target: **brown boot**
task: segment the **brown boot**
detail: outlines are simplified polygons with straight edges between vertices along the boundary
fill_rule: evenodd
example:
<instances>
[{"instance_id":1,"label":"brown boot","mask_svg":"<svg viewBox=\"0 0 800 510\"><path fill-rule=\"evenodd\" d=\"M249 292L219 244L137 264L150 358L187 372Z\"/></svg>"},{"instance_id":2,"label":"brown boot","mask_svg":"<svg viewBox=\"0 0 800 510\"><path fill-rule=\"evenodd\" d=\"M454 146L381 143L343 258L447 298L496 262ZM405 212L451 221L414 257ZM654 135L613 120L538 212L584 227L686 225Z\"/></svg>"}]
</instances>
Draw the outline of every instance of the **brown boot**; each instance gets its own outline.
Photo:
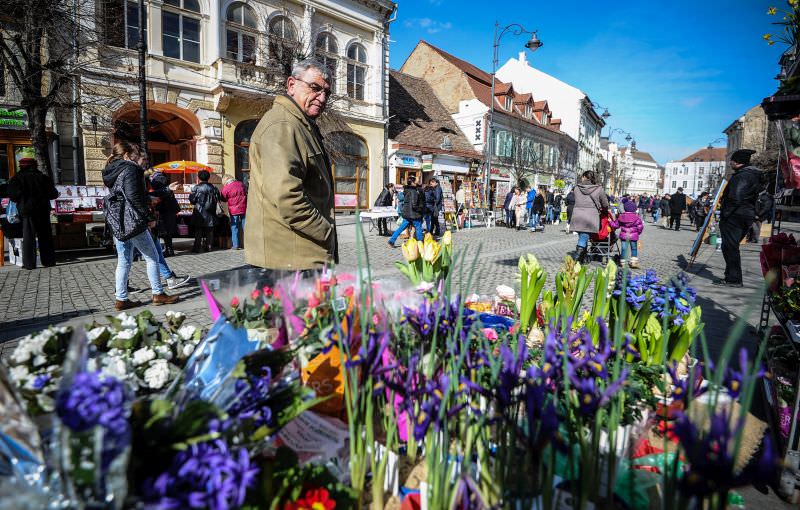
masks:
<instances>
[{"instance_id":1,"label":"brown boot","mask_svg":"<svg viewBox=\"0 0 800 510\"><path fill-rule=\"evenodd\" d=\"M126 300L122 301L119 300L115 300L115 311L122 311L130 309L140 306L142 303L135 301Z\"/></svg>"},{"instance_id":2,"label":"brown boot","mask_svg":"<svg viewBox=\"0 0 800 510\"><path fill-rule=\"evenodd\" d=\"M156 305L171 304L176 303L179 299L179 297L174 295L172 296L166 294L162 292L161 294L153 294L152 299L152 304Z\"/></svg>"}]
</instances>

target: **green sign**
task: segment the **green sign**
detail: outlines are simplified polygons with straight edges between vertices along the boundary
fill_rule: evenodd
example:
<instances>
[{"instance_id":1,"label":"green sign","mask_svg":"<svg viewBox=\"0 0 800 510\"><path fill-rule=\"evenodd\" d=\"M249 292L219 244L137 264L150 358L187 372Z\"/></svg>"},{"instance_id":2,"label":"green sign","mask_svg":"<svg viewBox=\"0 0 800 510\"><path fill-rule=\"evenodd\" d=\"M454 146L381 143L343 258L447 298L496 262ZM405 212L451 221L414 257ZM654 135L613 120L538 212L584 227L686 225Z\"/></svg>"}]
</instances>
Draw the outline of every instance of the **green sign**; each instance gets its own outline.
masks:
<instances>
[{"instance_id":1,"label":"green sign","mask_svg":"<svg viewBox=\"0 0 800 510\"><path fill-rule=\"evenodd\" d=\"M0 108L0 129L28 129L28 121L26 111L19 109L14 109Z\"/></svg>"}]
</instances>

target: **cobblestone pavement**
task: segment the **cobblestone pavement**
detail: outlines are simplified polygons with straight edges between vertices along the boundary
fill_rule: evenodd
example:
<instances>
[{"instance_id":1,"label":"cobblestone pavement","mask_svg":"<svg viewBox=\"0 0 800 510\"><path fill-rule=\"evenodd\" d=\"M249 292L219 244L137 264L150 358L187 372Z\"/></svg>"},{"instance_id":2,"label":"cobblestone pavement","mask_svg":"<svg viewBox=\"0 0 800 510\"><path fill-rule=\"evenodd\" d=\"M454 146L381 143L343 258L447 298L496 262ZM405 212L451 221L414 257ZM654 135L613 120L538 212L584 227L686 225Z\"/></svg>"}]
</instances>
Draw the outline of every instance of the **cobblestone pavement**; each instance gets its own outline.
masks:
<instances>
[{"instance_id":1,"label":"cobblestone pavement","mask_svg":"<svg viewBox=\"0 0 800 510\"><path fill-rule=\"evenodd\" d=\"M11 347L16 339L50 324L77 323L113 313L115 256L106 252L61 253L56 267L26 271L10 265L0 269L0 343L0 349ZM529 252L535 254L549 273L548 285L553 286L552 277L568 252L574 248L576 236L565 234L561 226L548 226L545 233L532 233L502 228L463 230L454 234L455 250L463 256L463 269L454 274L455 285L472 283L469 288L479 293L492 294L498 284L514 285L518 257ZM743 264L745 268L745 289L720 289L711 285L711 280L721 275L724 266L721 254L704 244L690 273L691 282L698 290L712 352L716 352L735 318L744 316L748 305L755 300L761 280L755 245L743 246ZM647 223L640 242L640 259L643 267L655 269L660 275L671 275L686 267L689 249L696 233L688 229L675 232ZM367 255L374 278L399 277L393 262L403 259L401 249L390 249L385 238L365 230L363 248L356 250L356 229L351 217L344 217L340 225L341 267L355 270L359 253ZM197 276L244 265L243 251L224 251L192 255L188 250L166 260L175 272ZM195 284L177 290L183 300L171 308L195 314L198 323L208 319L203 299ZM131 273L131 285L136 288L148 288L143 262L136 262ZM757 319L755 312L746 317L752 325ZM165 307L153 307L154 314L163 314ZM144 299L149 293L145 292L132 298ZM475 272L468 271L474 263Z\"/></svg>"}]
</instances>

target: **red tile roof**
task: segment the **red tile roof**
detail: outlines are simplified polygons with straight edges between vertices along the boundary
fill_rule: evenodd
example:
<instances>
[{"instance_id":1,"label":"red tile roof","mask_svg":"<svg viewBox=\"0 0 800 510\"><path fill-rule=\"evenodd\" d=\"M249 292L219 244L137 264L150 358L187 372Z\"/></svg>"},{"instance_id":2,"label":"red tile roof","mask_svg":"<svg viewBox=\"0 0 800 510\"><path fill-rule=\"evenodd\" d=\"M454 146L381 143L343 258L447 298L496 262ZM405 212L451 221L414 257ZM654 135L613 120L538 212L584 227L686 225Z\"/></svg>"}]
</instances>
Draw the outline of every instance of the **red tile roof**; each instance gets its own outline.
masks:
<instances>
[{"instance_id":1,"label":"red tile roof","mask_svg":"<svg viewBox=\"0 0 800 510\"><path fill-rule=\"evenodd\" d=\"M709 150L708 148L704 148L697 151L683 159L679 162L706 161L725 161L727 154L727 148L713 148Z\"/></svg>"},{"instance_id":2,"label":"red tile roof","mask_svg":"<svg viewBox=\"0 0 800 510\"><path fill-rule=\"evenodd\" d=\"M524 104L532 100L532 94L530 93L526 93L522 94L516 94L514 101L515 104Z\"/></svg>"}]
</instances>

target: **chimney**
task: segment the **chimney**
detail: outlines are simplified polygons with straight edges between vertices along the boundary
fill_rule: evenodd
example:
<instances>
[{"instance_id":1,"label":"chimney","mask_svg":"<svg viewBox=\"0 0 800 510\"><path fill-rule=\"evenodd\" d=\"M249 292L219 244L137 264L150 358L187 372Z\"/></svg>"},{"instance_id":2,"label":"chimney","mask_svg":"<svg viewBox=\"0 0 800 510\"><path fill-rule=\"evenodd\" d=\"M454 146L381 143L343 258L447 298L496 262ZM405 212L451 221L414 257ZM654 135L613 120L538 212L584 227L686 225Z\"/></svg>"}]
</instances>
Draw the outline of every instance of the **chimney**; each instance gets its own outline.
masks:
<instances>
[{"instance_id":1,"label":"chimney","mask_svg":"<svg viewBox=\"0 0 800 510\"><path fill-rule=\"evenodd\" d=\"M520 64L527 66L528 64L526 60L526 56L525 51L520 51L519 56L519 60Z\"/></svg>"}]
</instances>

